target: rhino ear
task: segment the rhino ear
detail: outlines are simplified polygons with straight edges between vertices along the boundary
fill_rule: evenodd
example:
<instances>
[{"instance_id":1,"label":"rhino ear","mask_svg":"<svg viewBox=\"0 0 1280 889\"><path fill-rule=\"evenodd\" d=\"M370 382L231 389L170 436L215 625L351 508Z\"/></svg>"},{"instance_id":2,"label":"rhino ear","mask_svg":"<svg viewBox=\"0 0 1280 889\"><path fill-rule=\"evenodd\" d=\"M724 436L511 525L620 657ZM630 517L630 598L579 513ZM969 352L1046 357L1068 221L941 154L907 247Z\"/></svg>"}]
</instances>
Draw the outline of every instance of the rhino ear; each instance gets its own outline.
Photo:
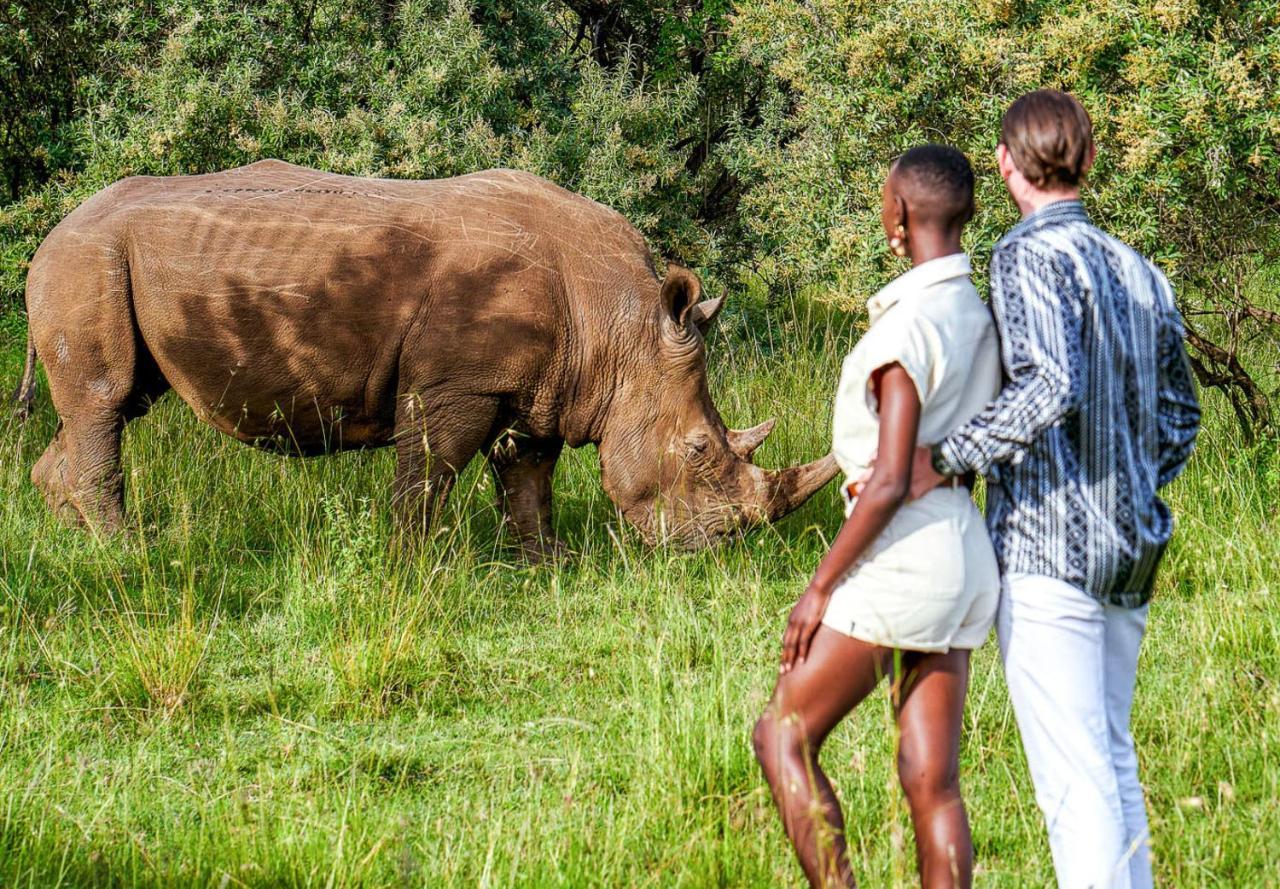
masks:
<instances>
[{"instance_id":1,"label":"rhino ear","mask_svg":"<svg viewBox=\"0 0 1280 889\"><path fill-rule=\"evenodd\" d=\"M701 282L697 275L690 270L674 262L670 262L661 289L660 297L662 305L667 314L679 327L684 327L693 317L694 308L701 296Z\"/></svg>"},{"instance_id":2,"label":"rhino ear","mask_svg":"<svg viewBox=\"0 0 1280 889\"><path fill-rule=\"evenodd\" d=\"M694 306L691 313L692 321L703 336L707 336L724 303L724 296L701 302Z\"/></svg>"}]
</instances>

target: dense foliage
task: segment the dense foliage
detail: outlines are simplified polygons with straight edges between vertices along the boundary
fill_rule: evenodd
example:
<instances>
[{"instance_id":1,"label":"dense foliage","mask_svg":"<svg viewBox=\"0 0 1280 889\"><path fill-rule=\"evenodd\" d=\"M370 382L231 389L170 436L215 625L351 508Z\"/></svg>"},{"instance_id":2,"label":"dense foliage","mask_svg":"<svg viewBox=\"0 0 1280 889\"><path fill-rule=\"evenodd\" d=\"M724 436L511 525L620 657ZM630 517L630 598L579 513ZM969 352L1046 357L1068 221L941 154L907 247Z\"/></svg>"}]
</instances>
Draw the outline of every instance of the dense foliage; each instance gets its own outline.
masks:
<instances>
[{"instance_id":1,"label":"dense foliage","mask_svg":"<svg viewBox=\"0 0 1280 889\"><path fill-rule=\"evenodd\" d=\"M980 214L970 238L979 259L1015 216L993 169L992 150L1000 115L1012 97L1040 85L1061 86L1079 94L1095 119L1102 150L1090 187L1089 204L1107 225L1174 271L1191 319L1207 306L1213 317L1194 326L1202 382L1240 387L1235 343L1262 328L1275 332L1276 317L1248 301L1248 278L1274 260L1274 223L1280 204L1280 5L1273 0L1232 3L1190 0L982 0L894 0L890 2L758 0L562 0L306 0L177 0L166 4L120 0L25 0L0 6L0 101L6 124L0 150L12 202L0 212L0 300L18 304L27 259L51 226L89 193L124 175L206 172L270 156L363 176L438 177L501 164L529 169L617 208L640 226L660 253L700 267L723 283L749 271L771 285L820 283L834 296L864 297L886 274L875 214L879 182L891 157L923 140L954 142L969 152L981 172ZM1255 385L1237 406L1254 422L1265 418L1265 393Z\"/></svg>"},{"instance_id":2,"label":"dense foliage","mask_svg":"<svg viewBox=\"0 0 1280 889\"><path fill-rule=\"evenodd\" d=\"M712 12L675 3L610 7L599 22L595 8L527 3L448 3L414 0L393 4L332 2L189 2L158 8L96 0L86 14L110 18L114 24L97 60L97 72L78 83L81 114L61 129L59 139L74 146L62 175L7 209L2 232L9 262L1 285L10 300L20 293L23 261L51 225L88 194L122 175L206 172L272 156L343 172L400 177L441 177L502 164L530 169L616 207L652 236L665 252L694 264L725 263L723 229L732 226L736 188L708 149L741 114L764 75L733 59L710 67L702 44Z\"/></svg>"},{"instance_id":3,"label":"dense foliage","mask_svg":"<svg viewBox=\"0 0 1280 889\"><path fill-rule=\"evenodd\" d=\"M94 61L95 19L81 14L77 4L52 2L36 4L0 4L0 172L3 200L8 203L45 180L51 172L74 161L62 140L63 127L77 112L77 71Z\"/></svg>"},{"instance_id":4,"label":"dense foliage","mask_svg":"<svg viewBox=\"0 0 1280 889\"><path fill-rule=\"evenodd\" d=\"M733 44L736 55L769 72L792 101L750 133L732 157L750 165L752 188L741 203L752 243L781 272L823 277L838 269L847 291L864 291L882 259L873 210L886 158L920 141L948 141L966 149L979 171L979 216L969 236L980 258L1017 217L996 172L993 151L1002 113L1012 98L1038 86L1056 86L1078 95L1092 115L1101 152L1087 188L1087 204L1104 225L1169 268L1181 296L1201 384L1223 388L1246 431L1269 421L1265 375L1276 370L1240 357L1263 338L1260 354L1273 357L1280 342L1280 314L1256 301L1277 258L1275 228L1280 199L1280 5L1274 2L1215 3L1190 0L1095 0L1089 3L943 0L882 2L747 0L734 19Z\"/></svg>"}]
</instances>

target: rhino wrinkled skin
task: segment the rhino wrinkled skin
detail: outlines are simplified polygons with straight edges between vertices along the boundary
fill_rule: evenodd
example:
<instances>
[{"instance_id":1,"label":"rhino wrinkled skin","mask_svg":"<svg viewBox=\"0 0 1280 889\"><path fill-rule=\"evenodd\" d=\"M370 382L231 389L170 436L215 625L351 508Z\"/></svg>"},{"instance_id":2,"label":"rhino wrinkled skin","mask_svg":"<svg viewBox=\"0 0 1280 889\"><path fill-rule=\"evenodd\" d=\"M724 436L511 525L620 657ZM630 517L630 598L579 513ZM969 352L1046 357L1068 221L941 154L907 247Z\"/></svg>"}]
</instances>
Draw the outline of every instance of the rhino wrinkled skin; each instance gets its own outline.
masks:
<instances>
[{"instance_id":1,"label":"rhino wrinkled skin","mask_svg":"<svg viewBox=\"0 0 1280 889\"><path fill-rule=\"evenodd\" d=\"M708 395L703 335L721 300L702 301L698 276L673 263L660 282L642 236L616 212L531 174L499 169L437 181L380 180L334 175L275 161L208 175L126 178L91 197L51 231L33 259L27 282L28 366L17 397L28 411L35 391L34 360L44 363L60 424L31 477L53 510L107 532L124 523L120 443L122 427L171 387L206 423L242 441L296 455L393 444L398 452L392 502L402 529L423 530L457 473L479 452L492 466L504 513L533 558L551 547L551 475L563 445L598 444L604 489L647 541L666 539L691 547L788 513L836 473L832 458L781 471L761 470L750 459L773 422L740 433L726 428Z\"/></svg>"}]
</instances>

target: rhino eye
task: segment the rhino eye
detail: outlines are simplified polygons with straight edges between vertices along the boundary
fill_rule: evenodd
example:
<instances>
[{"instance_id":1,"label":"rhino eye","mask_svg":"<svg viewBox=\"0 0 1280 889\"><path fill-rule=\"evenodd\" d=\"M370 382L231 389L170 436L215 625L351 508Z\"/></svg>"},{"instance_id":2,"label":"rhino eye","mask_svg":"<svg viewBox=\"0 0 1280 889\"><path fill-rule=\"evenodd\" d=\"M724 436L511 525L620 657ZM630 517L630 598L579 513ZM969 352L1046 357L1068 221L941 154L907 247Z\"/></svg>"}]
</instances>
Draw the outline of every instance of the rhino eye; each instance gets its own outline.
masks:
<instances>
[{"instance_id":1,"label":"rhino eye","mask_svg":"<svg viewBox=\"0 0 1280 889\"><path fill-rule=\"evenodd\" d=\"M708 463L712 453L712 441L709 435L699 433L689 437L686 441L688 449L688 459L691 465L700 466Z\"/></svg>"}]
</instances>

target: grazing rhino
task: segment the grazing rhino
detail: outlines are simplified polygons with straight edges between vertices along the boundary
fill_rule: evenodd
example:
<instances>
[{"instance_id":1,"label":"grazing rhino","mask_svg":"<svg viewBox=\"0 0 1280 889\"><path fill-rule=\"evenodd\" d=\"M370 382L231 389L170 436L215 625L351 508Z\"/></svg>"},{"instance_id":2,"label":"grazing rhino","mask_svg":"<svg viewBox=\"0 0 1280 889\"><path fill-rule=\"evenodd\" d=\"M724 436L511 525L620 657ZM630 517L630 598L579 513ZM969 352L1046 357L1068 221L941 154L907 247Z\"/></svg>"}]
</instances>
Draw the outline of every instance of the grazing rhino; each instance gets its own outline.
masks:
<instances>
[{"instance_id":1,"label":"grazing rhino","mask_svg":"<svg viewBox=\"0 0 1280 889\"><path fill-rule=\"evenodd\" d=\"M31 476L53 510L103 530L122 526L121 428L171 387L210 425L244 442L300 456L394 444L398 453L392 500L401 527L424 528L459 471L480 451L492 465L504 511L527 552L536 559L550 548L552 472L563 445L598 444L605 491L648 542L666 538L691 548L791 512L837 473L833 458L774 472L755 467L750 458L773 422L742 432L726 429L708 394L703 336L722 300L702 301L699 277L674 263L659 282L645 241L620 214L528 173L498 169L434 182L344 177L271 160L211 175L126 178L91 197L50 232L32 260L26 291L29 325L27 366L16 397L28 413L35 389L35 360L43 361L61 424Z\"/></svg>"}]
</instances>

